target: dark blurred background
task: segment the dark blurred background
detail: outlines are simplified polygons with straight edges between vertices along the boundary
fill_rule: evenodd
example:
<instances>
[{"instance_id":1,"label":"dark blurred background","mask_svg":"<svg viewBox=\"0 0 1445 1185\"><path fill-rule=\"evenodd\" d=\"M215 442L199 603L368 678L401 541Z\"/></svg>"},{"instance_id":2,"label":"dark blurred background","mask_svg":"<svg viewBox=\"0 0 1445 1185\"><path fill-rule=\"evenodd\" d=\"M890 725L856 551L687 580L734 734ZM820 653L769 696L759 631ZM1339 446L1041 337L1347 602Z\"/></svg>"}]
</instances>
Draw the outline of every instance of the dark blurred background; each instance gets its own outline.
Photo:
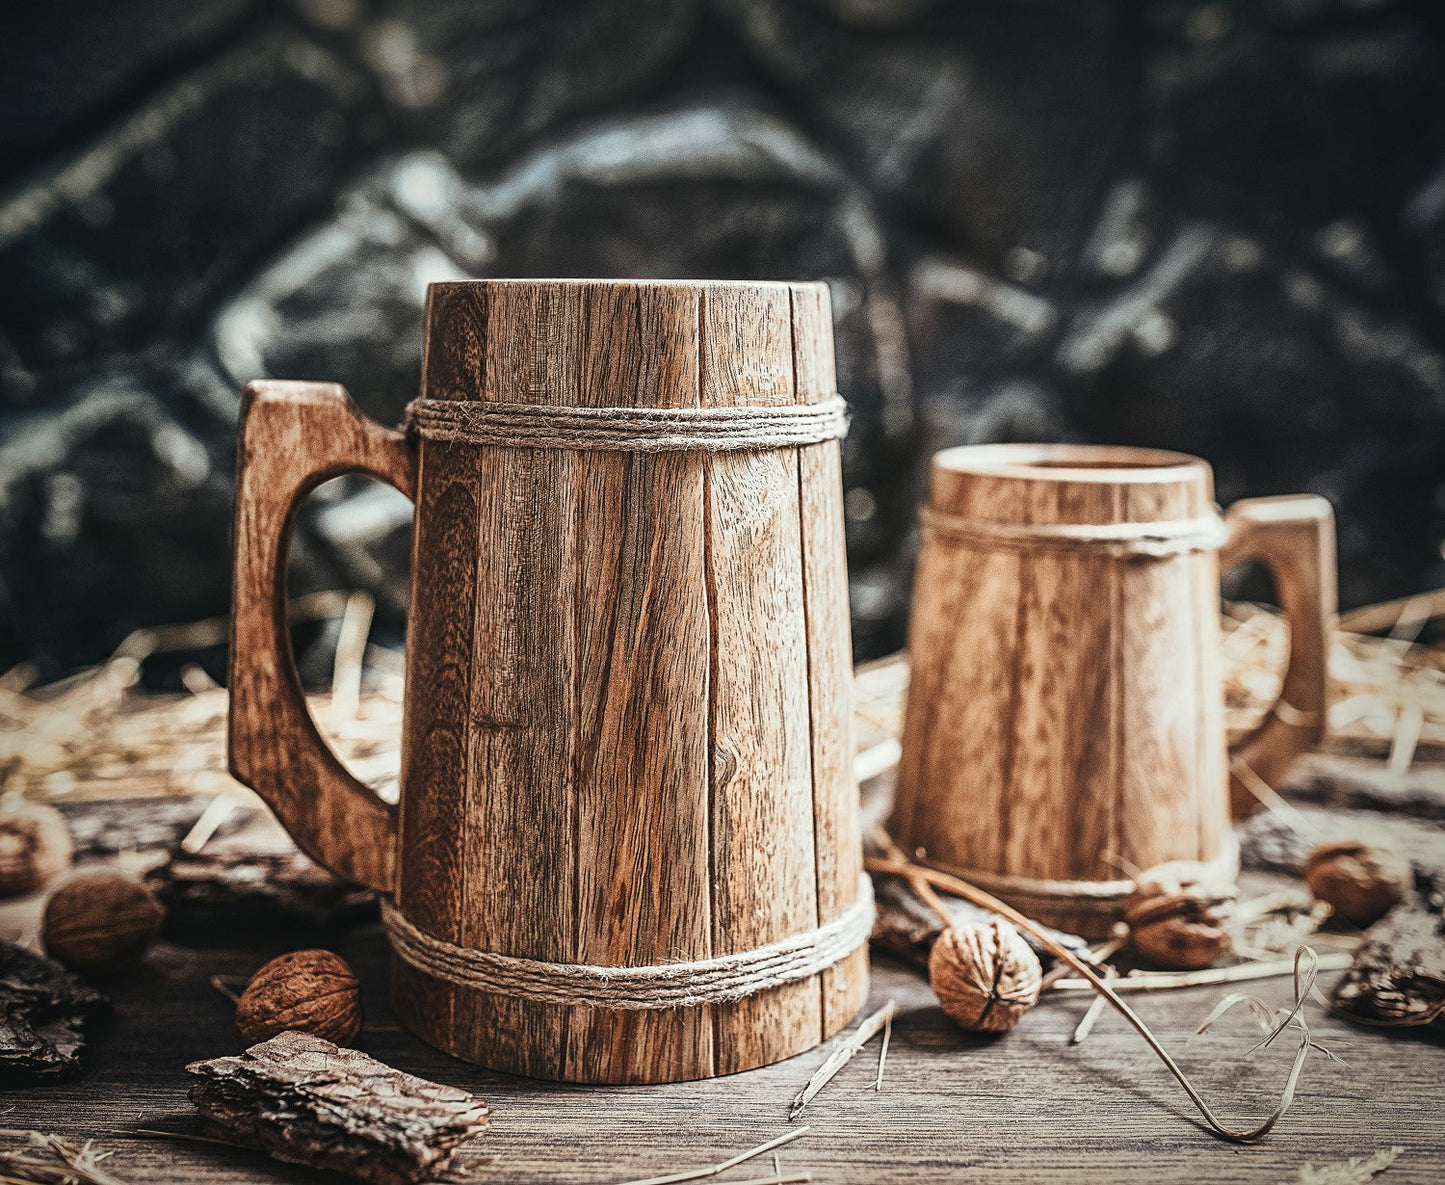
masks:
<instances>
[{"instance_id":1,"label":"dark blurred background","mask_svg":"<svg viewBox=\"0 0 1445 1185\"><path fill-rule=\"evenodd\" d=\"M833 291L841 388L855 409L845 469L856 651L864 659L902 644L914 542L912 515L928 454L946 444L1003 440L1103 440L1190 450L1215 463L1220 499L1303 490L1328 495L1340 514L1341 602L1353 606L1445 582L1445 4L1380 0L1056 0L60 0L5 7L0 40L0 665L31 659L45 678L103 657L132 627L223 614L228 598L234 421L240 387L256 376L341 380L372 415L394 422L416 387L425 283L468 275L825 278ZM378 596L383 635L401 639L408 505L380 487L347 480L312 497L297 535L291 589L368 588Z\"/></svg>"}]
</instances>

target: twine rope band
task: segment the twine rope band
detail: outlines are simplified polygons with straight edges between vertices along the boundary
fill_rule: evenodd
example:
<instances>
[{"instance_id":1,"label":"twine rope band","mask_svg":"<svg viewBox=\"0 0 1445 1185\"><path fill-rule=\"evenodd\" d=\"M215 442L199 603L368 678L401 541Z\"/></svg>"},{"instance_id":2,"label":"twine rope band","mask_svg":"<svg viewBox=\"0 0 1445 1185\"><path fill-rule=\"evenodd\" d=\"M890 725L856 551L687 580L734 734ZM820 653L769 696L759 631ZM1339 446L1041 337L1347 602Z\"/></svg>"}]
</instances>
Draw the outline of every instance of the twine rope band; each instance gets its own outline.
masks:
<instances>
[{"instance_id":1,"label":"twine rope band","mask_svg":"<svg viewBox=\"0 0 1445 1185\"><path fill-rule=\"evenodd\" d=\"M918 862L956 876L1021 908L1056 906L1076 907L1082 910L1119 906L1134 891L1134 879L1096 880L1068 880L1032 877L965 868L934 859L926 854ZM1240 850L1237 838L1231 835L1221 837L1218 848L1210 857L1197 861L1202 868L1201 879L1207 881L1237 879L1240 867Z\"/></svg>"},{"instance_id":2,"label":"twine rope band","mask_svg":"<svg viewBox=\"0 0 1445 1185\"><path fill-rule=\"evenodd\" d=\"M837 964L867 942L875 914L871 882L866 874L859 879L857 899L839 917L819 927L748 951L706 959L630 967L538 961L457 946L418 929L389 901L383 901L382 916L395 953L414 968L447 982L509 997L563 1005L577 1005L634 1011L667 1009L738 1000L768 988L807 979Z\"/></svg>"},{"instance_id":3,"label":"twine rope band","mask_svg":"<svg viewBox=\"0 0 1445 1185\"><path fill-rule=\"evenodd\" d=\"M821 403L703 408L582 407L454 400L418 399L407 405L406 429L426 439L505 447L654 453L691 450L712 451L764 450L813 444L842 438L848 430L847 404L836 394Z\"/></svg>"},{"instance_id":4,"label":"twine rope band","mask_svg":"<svg viewBox=\"0 0 1445 1185\"><path fill-rule=\"evenodd\" d=\"M1164 559L1197 552L1218 550L1227 539L1227 526L1218 514L1178 520L1096 524L1048 523L1031 524L999 522L953 515L924 505L918 514L923 531L951 542L1023 552L1068 551L1088 551L1120 559Z\"/></svg>"}]
</instances>

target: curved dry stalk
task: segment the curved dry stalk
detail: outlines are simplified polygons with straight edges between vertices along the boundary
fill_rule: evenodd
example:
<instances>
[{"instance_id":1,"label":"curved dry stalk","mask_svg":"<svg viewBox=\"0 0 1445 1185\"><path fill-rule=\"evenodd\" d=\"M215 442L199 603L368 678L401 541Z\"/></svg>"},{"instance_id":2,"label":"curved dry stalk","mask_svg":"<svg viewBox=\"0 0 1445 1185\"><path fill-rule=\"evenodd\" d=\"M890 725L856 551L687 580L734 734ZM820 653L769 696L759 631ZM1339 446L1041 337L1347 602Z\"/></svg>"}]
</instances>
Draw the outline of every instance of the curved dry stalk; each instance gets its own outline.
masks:
<instances>
[{"instance_id":1,"label":"curved dry stalk","mask_svg":"<svg viewBox=\"0 0 1445 1185\"><path fill-rule=\"evenodd\" d=\"M997 914L1034 936L1054 957L1066 963L1108 1001L1110 1005L1126 1019L1166 1066L1202 1115L1209 1129L1225 1140L1244 1144L1261 1138L1272 1129L1289 1108L1311 1044L1307 1028L1291 1068L1278 1108L1260 1124L1244 1131L1226 1126L1214 1113L1189 1078L1140 1017L1091 967L1050 937L1043 927L998 899L959 878L912 863L889 837L879 834L879 845L890 854L886 857L868 856L864 866L871 872L899 876L909 880L920 876L936 889L961 898ZM1280 1027L1292 1023L1314 985L1318 959L1309 947L1301 947L1295 957L1296 1005Z\"/></svg>"}]
</instances>

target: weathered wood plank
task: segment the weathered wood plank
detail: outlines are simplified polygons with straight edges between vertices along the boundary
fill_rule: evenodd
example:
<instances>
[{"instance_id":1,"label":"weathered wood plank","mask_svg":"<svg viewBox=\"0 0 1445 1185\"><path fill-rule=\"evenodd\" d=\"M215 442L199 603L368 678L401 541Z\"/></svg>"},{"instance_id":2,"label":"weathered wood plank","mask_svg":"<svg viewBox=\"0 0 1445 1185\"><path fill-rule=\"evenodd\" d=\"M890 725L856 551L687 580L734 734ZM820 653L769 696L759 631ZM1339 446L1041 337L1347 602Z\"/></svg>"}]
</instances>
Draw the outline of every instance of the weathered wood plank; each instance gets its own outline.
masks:
<instances>
[{"instance_id":1,"label":"weathered wood plank","mask_svg":"<svg viewBox=\"0 0 1445 1185\"><path fill-rule=\"evenodd\" d=\"M1085 995L1048 998L1002 1040L964 1035L943 1017L918 973L886 959L876 962L869 1011L893 997L898 1005L882 1092L872 1091L877 1046L869 1046L809 1107L810 1134L781 1152L783 1168L811 1172L815 1181L886 1185L930 1179L988 1180L1023 1185L1071 1179L1274 1185L1296 1179L1298 1168L1399 1144L1407 1149L1391 1172L1401 1182L1437 1181L1445 1171L1445 1129L1438 1110L1438 1046L1357 1027L1310 1007L1315 1038L1351 1064L1347 1073L1321 1059L1310 1061L1292 1112L1263 1143L1244 1148L1219 1143L1194 1126L1187 1101L1131 1030L1107 1013L1086 1043L1070 1048L1067 1039L1089 1002ZM336 948L361 975L368 1013L358 1046L394 1067L480 1095L493 1107L493 1131L457 1161L468 1181L526 1184L563 1180L595 1185L713 1163L787 1129L787 1102L828 1054L826 1048L732 1078L626 1089L559 1087L465 1067L402 1030L385 998L385 941L376 925L347 933ZM283 948L261 940L255 946L197 951L162 943L134 975L112 986L117 1017L76 1080L7 1095L6 1125L96 1137L100 1149L116 1151L105 1167L123 1180L157 1185L292 1181L320 1185L335 1178L276 1166L261 1155L209 1145L117 1137L138 1127L198 1133L183 1066L189 1060L239 1052L228 1003L208 985L213 974L246 975ZM1242 1065L1237 1058L1257 1037L1243 1029L1186 1043L1195 1025L1228 988L1139 995L1133 1002L1221 1110L1240 1117L1265 1114L1283 1078L1289 1049L1273 1049ZM1289 1000L1287 981L1269 981L1254 988L1273 1004ZM24 912L12 903L0 915L7 928L24 927ZM1255 878L1250 892L1286 882Z\"/></svg>"},{"instance_id":2,"label":"weathered wood plank","mask_svg":"<svg viewBox=\"0 0 1445 1185\"><path fill-rule=\"evenodd\" d=\"M593 964L632 966L709 957L711 948L707 713L679 707L706 701L710 642L704 557L703 459L683 454L597 453L577 457L579 543L575 600L578 692L575 751L577 810L576 959ZM698 402L697 291L655 286L606 287L593 294L583 314L575 396L585 406L696 407ZM568 1071L586 1078L702 1077L714 1073L712 1010L704 1007L658 1013L577 1009L569 1019Z\"/></svg>"},{"instance_id":3,"label":"weathered wood plank","mask_svg":"<svg viewBox=\"0 0 1445 1185\"><path fill-rule=\"evenodd\" d=\"M800 513L806 619L818 923L834 920L855 900L861 867L857 783L852 771L854 754L851 647L840 443L833 441L798 449ZM809 404L824 401L836 393L831 313L825 288L819 284L797 284L790 288L796 400ZM831 1035L853 1018L867 993L867 950L861 949L821 977L823 1036Z\"/></svg>"},{"instance_id":4,"label":"weathered wood plank","mask_svg":"<svg viewBox=\"0 0 1445 1185\"><path fill-rule=\"evenodd\" d=\"M708 582L712 618L714 670L710 693L712 806L713 946L717 954L749 949L813 927L817 917L806 624L804 617L798 463L796 449L715 454L707 460ZM753 290L722 288L706 291L703 308L701 399L704 406L765 406L793 402L795 389L789 289L781 286ZM821 1002L817 984L807 981L771 988L731 1005L717 1007L716 1060L720 1073L766 1062L798 1046L800 1032L821 1038Z\"/></svg>"}]
</instances>

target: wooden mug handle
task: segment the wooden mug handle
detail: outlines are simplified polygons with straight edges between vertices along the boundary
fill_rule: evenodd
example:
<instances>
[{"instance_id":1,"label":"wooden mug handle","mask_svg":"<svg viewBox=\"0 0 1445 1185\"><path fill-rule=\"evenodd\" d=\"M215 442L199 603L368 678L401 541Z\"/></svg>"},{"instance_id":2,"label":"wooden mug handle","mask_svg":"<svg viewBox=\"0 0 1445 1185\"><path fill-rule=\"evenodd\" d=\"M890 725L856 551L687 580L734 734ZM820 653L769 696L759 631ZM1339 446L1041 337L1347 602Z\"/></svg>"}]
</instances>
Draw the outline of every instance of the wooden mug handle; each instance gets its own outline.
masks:
<instances>
[{"instance_id":1,"label":"wooden mug handle","mask_svg":"<svg viewBox=\"0 0 1445 1185\"><path fill-rule=\"evenodd\" d=\"M1242 817L1260 806L1261 786L1274 789L1298 756L1321 741L1325 732L1328 703L1328 656L1336 619L1335 533L1332 507L1326 499L1311 494L1240 500L1224 515L1229 534L1220 555L1222 569L1250 560L1263 561L1273 575L1279 600L1290 627L1290 655L1280 694L1260 725L1231 748L1231 805L1235 817Z\"/></svg>"},{"instance_id":2,"label":"wooden mug handle","mask_svg":"<svg viewBox=\"0 0 1445 1185\"><path fill-rule=\"evenodd\" d=\"M331 383L258 381L245 388L240 411L230 663L229 763L232 775L262 796L303 851L340 877L383 891L391 891L395 880L397 812L345 769L318 731L306 705L290 644L286 599L286 561L292 525L301 499L323 481L357 471L383 480L415 501L416 458L405 437L364 417L341 386Z\"/></svg>"}]
</instances>

